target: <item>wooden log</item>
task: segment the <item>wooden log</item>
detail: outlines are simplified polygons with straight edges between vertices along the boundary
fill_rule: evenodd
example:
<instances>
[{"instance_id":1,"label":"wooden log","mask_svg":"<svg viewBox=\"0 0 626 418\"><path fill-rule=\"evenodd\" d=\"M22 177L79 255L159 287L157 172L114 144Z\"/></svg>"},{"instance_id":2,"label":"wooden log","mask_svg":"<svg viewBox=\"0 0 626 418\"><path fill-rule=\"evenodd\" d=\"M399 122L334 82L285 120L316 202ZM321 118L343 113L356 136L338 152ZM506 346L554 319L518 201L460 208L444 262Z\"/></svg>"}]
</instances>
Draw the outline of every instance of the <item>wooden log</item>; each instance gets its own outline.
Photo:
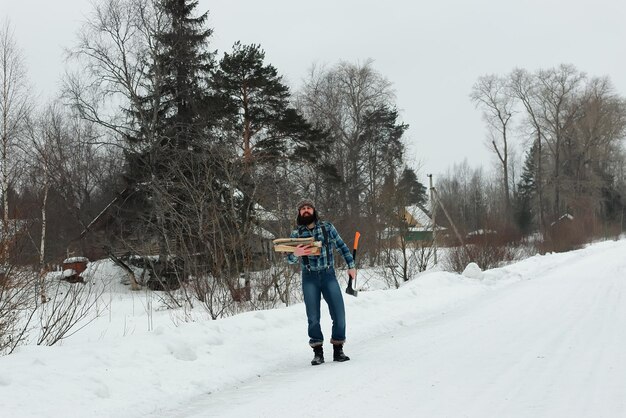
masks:
<instances>
[{"instance_id":1,"label":"wooden log","mask_svg":"<svg viewBox=\"0 0 626 418\"><path fill-rule=\"evenodd\" d=\"M313 237L308 237L306 238L282 238L274 239L273 242L275 244L283 244L290 245L294 243L297 245L302 244L311 243L315 242Z\"/></svg>"},{"instance_id":2,"label":"wooden log","mask_svg":"<svg viewBox=\"0 0 626 418\"><path fill-rule=\"evenodd\" d=\"M281 252L290 253L294 252L296 249L296 245L287 245L279 244L274 246L274 250L277 252ZM309 255L320 255L321 251L321 245L319 246L313 246L309 249L311 249L311 254Z\"/></svg>"},{"instance_id":3,"label":"wooden log","mask_svg":"<svg viewBox=\"0 0 626 418\"><path fill-rule=\"evenodd\" d=\"M322 242L320 241L311 241L305 242L295 241L288 241L284 242L274 243L274 245L292 246L295 247L299 245L307 245L313 247L322 247Z\"/></svg>"}]
</instances>

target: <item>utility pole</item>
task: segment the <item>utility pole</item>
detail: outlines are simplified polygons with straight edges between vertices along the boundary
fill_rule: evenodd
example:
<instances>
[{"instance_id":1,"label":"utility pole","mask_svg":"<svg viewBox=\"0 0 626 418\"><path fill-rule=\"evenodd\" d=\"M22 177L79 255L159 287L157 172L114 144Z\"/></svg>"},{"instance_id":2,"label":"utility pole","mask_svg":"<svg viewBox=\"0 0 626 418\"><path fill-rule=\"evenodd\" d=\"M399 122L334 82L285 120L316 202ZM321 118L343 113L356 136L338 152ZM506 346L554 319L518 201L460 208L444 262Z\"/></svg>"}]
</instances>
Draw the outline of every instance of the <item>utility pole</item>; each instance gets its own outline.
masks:
<instances>
[{"instance_id":1,"label":"utility pole","mask_svg":"<svg viewBox=\"0 0 626 418\"><path fill-rule=\"evenodd\" d=\"M435 218L436 214L434 198L433 191L433 187L432 174L428 174L429 182L429 191L431 208L432 226L432 237L433 241L432 244L434 248L434 263L436 266L438 262L437 259L437 250L436 229L436 225Z\"/></svg>"}]
</instances>

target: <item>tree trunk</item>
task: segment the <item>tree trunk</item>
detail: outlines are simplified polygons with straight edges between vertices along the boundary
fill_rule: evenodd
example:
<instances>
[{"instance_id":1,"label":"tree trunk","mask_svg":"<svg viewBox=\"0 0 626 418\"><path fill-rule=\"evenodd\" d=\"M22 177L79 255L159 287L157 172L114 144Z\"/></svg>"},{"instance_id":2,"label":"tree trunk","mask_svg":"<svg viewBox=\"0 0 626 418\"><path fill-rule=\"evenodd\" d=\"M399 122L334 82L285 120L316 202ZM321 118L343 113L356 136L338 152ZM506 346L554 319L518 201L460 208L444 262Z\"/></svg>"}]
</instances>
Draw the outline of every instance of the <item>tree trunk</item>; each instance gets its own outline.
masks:
<instances>
[{"instance_id":1,"label":"tree trunk","mask_svg":"<svg viewBox=\"0 0 626 418\"><path fill-rule=\"evenodd\" d=\"M543 191L542 158L542 148L541 133L542 132L538 131L537 138L537 167L536 180L539 205L539 214L540 228L543 234L545 235L547 229L545 220L544 207Z\"/></svg>"},{"instance_id":2,"label":"tree trunk","mask_svg":"<svg viewBox=\"0 0 626 418\"><path fill-rule=\"evenodd\" d=\"M2 176L1 183L3 207L2 230L2 264L7 266L9 258L9 206L8 193L9 189L8 166L8 134L3 131L2 146L2 154L1 158L2 170L1 174ZM5 120L4 125L6 131L6 125L8 122L5 114L3 116Z\"/></svg>"},{"instance_id":3,"label":"tree trunk","mask_svg":"<svg viewBox=\"0 0 626 418\"><path fill-rule=\"evenodd\" d=\"M46 303L47 299L45 292L44 282L47 271L45 267L45 244L47 228L47 212L46 208L48 196L49 189L49 185L46 180L44 187L44 194L43 198L41 211L42 219L41 234L40 249L40 258L39 262L40 266L40 281L39 285L40 293L40 297L41 303Z\"/></svg>"}]
</instances>

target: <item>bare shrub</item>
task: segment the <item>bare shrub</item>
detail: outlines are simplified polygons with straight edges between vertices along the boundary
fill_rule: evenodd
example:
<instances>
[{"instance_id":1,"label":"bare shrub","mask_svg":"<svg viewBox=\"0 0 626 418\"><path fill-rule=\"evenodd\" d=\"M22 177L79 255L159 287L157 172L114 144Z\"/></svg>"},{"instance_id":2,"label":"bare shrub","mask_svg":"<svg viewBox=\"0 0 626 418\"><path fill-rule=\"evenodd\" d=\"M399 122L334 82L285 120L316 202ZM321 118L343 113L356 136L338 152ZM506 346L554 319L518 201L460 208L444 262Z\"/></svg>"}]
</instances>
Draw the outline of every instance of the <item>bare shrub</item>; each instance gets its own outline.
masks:
<instances>
[{"instance_id":1,"label":"bare shrub","mask_svg":"<svg viewBox=\"0 0 626 418\"><path fill-rule=\"evenodd\" d=\"M401 257L399 251L388 247L382 249L382 268L381 272L384 282L390 287L398 288L403 280L403 277L407 277L407 273L405 266L404 261L400 261Z\"/></svg>"},{"instance_id":2,"label":"bare shrub","mask_svg":"<svg viewBox=\"0 0 626 418\"><path fill-rule=\"evenodd\" d=\"M40 324L39 334L36 343L40 345L46 345L51 346L81 330L102 314L105 306L100 300L105 288L93 282L83 283L70 283L60 280L46 280L47 287L46 292L48 299L46 303L39 306L38 311L38 316Z\"/></svg>"},{"instance_id":3,"label":"bare shrub","mask_svg":"<svg viewBox=\"0 0 626 418\"><path fill-rule=\"evenodd\" d=\"M434 242L431 240L422 243L416 246L414 253L414 258L416 267L418 272L422 272L426 270L430 265L434 257Z\"/></svg>"},{"instance_id":4,"label":"bare shrub","mask_svg":"<svg viewBox=\"0 0 626 418\"><path fill-rule=\"evenodd\" d=\"M279 259L269 269L258 272L255 275L254 283L257 291L256 297L253 301L256 309L266 309L275 307L280 304L288 306L298 299L293 295L294 291L299 291L300 274L299 270Z\"/></svg>"},{"instance_id":5,"label":"bare shrub","mask_svg":"<svg viewBox=\"0 0 626 418\"><path fill-rule=\"evenodd\" d=\"M382 251L382 276L387 285L391 287L399 288L402 283L411 280L417 273L427 270L434 253L434 249L432 245L432 241L408 241L401 235L395 243L389 241Z\"/></svg>"},{"instance_id":6,"label":"bare shrub","mask_svg":"<svg viewBox=\"0 0 626 418\"><path fill-rule=\"evenodd\" d=\"M35 290L38 280L37 274L31 272L17 271L9 268L2 271L0 275L0 354L9 354L13 352L17 346L21 345L27 340L36 306L37 298Z\"/></svg>"},{"instance_id":7,"label":"bare shrub","mask_svg":"<svg viewBox=\"0 0 626 418\"><path fill-rule=\"evenodd\" d=\"M509 262L515 259L516 253L517 239L518 235L511 231L504 230L504 232L485 233L471 239L471 243L461 246L450 247L444 260L444 265L447 270L453 271L461 273L469 263L474 262L483 270L494 268L499 266L505 262Z\"/></svg>"},{"instance_id":8,"label":"bare shrub","mask_svg":"<svg viewBox=\"0 0 626 418\"><path fill-rule=\"evenodd\" d=\"M570 215L565 215L552 224L546 235L546 240L539 246L541 253L550 252L563 252L570 251L581 248L587 242L592 238L592 225L589 219L584 217L579 217L575 218Z\"/></svg>"},{"instance_id":9,"label":"bare shrub","mask_svg":"<svg viewBox=\"0 0 626 418\"><path fill-rule=\"evenodd\" d=\"M229 289L223 282L209 275L197 277L192 276L187 287L210 316L214 320L224 316L230 311L231 306L234 302Z\"/></svg>"}]
</instances>

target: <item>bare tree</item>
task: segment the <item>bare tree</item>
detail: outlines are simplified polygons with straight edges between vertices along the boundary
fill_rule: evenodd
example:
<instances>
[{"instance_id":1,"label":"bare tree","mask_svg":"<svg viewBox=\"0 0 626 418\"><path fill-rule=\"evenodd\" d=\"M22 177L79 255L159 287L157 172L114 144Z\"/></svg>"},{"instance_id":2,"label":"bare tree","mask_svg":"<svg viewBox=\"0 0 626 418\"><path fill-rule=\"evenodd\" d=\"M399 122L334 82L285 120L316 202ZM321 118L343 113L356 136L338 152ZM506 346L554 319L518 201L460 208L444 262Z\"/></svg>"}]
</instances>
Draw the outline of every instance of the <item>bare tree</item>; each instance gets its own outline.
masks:
<instances>
[{"instance_id":1,"label":"bare tree","mask_svg":"<svg viewBox=\"0 0 626 418\"><path fill-rule=\"evenodd\" d=\"M543 139L543 126L540 122L541 107L537 90L537 86L532 75L523 69L514 69L510 75L510 88L512 92L522 104L527 116L527 125L530 129L530 135L537 151L534 156L536 160L534 164L536 168L535 177L537 189L537 212L539 216L539 223L541 231L545 232L546 228L544 197L544 162L542 149Z\"/></svg>"},{"instance_id":2,"label":"bare tree","mask_svg":"<svg viewBox=\"0 0 626 418\"><path fill-rule=\"evenodd\" d=\"M483 116L489 128L490 142L490 147L496 154L501 165L506 218L509 222L512 216L511 207L511 202L509 166L509 159L510 151L509 136L511 119L514 113L514 99L508 89L508 84L506 79L493 75L481 76L473 87L470 96L474 103L483 110Z\"/></svg>"},{"instance_id":3,"label":"bare tree","mask_svg":"<svg viewBox=\"0 0 626 418\"><path fill-rule=\"evenodd\" d=\"M114 162L119 159L113 148L98 145L100 135L94 123L84 120L72 114L58 102L51 102L36 119L31 119L26 137L28 147L26 148L31 166L32 175L40 179L29 187L38 187L41 195L42 227L41 231L40 258L41 266L47 260L46 249L47 221L47 200L51 187L56 197L63 199L65 213L69 213L74 222L84 229L100 208L99 196L107 193L102 189L112 177L119 173L120 167ZM84 252L87 248L80 248L78 234L70 238L75 240L73 250ZM65 247L70 242L64 242Z\"/></svg>"},{"instance_id":4,"label":"bare tree","mask_svg":"<svg viewBox=\"0 0 626 418\"><path fill-rule=\"evenodd\" d=\"M82 27L77 46L69 52L69 57L81 66L80 72L69 74L65 82L65 96L78 111L83 118L107 128L116 133L118 140L130 136L136 136L139 131L148 137L155 129L159 117L158 112L162 79L159 78L159 68L153 68L153 76L149 78L150 64L157 53L158 48L155 34L161 30L166 22L162 13L156 5L156 0L108 0L95 6L94 11ZM144 102L148 91L156 93L150 95L151 101ZM121 146L121 142L114 143Z\"/></svg>"},{"instance_id":5,"label":"bare tree","mask_svg":"<svg viewBox=\"0 0 626 418\"><path fill-rule=\"evenodd\" d=\"M626 102L616 94L608 78L592 78L587 84L578 101L580 110L575 122L566 137L563 148L564 158L564 169L567 176L567 181L564 185L564 192L569 206L574 206L582 201L588 201L588 209L593 209L593 213L600 214L603 209L602 191L612 186L606 182L607 177L616 173L616 156L619 161L620 142L626 133Z\"/></svg>"},{"instance_id":6,"label":"bare tree","mask_svg":"<svg viewBox=\"0 0 626 418\"><path fill-rule=\"evenodd\" d=\"M557 68L538 71L537 76L539 99L542 105L541 122L543 126L542 134L552 158L552 172L551 181L553 185L553 205L552 209L553 219L557 219L562 209L561 194L563 185L562 164L562 152L567 133L571 128L577 116L579 110L576 98L579 93L586 75L580 72L570 65L562 65Z\"/></svg>"},{"instance_id":7,"label":"bare tree","mask_svg":"<svg viewBox=\"0 0 626 418\"><path fill-rule=\"evenodd\" d=\"M39 245L39 269L40 281L39 285L40 297L42 303L46 303L45 287L44 283L47 271L45 266L46 256L46 243L48 220L47 204L51 182L49 174L49 169L45 161L41 161L38 157L38 153L32 152L37 148L28 146L26 149L32 158L27 159L29 166L28 168L32 175L38 179L38 182L33 181L33 183L40 183L42 194L40 210L41 216L41 235ZM42 132L39 128L40 126L30 117L27 126L27 134L28 142L37 143L42 142Z\"/></svg>"},{"instance_id":8,"label":"bare tree","mask_svg":"<svg viewBox=\"0 0 626 418\"><path fill-rule=\"evenodd\" d=\"M483 228L487 219L496 216L495 208L489 196L495 195L489 191L502 190L493 185L491 179L486 178L482 167L472 168L465 159L462 163L456 164L443 176L438 178L436 184L439 198L448 211L450 216L458 226L465 233ZM443 214L439 211L436 217L445 223ZM441 210L436 207L432 210Z\"/></svg>"},{"instance_id":9,"label":"bare tree","mask_svg":"<svg viewBox=\"0 0 626 418\"><path fill-rule=\"evenodd\" d=\"M32 103L29 87L27 83L27 74L22 53L18 47L14 37L14 33L9 22L5 21L0 27L0 161L0 185L2 194L3 220L3 233L6 237L10 233L9 226L9 188L11 183L16 175L15 171L19 164L19 143L24 124L32 108ZM5 264L8 258L8 247L4 247L0 256Z\"/></svg>"},{"instance_id":10,"label":"bare tree","mask_svg":"<svg viewBox=\"0 0 626 418\"><path fill-rule=\"evenodd\" d=\"M611 179L616 170L613 156L617 155L621 146L619 142L624 135L624 100L614 93L609 80L605 78L589 78L571 65L562 65L556 68L538 71L532 74L520 69L513 70L509 78L511 91L520 101L525 111L528 133L533 139L534 184L538 200L537 212L543 232L548 231L545 211L549 211L551 220L555 220L567 210L592 220L601 212L609 193L615 193Z\"/></svg>"},{"instance_id":11,"label":"bare tree","mask_svg":"<svg viewBox=\"0 0 626 418\"><path fill-rule=\"evenodd\" d=\"M366 189L366 173L364 164L367 158L363 150L364 145L362 136L366 131L368 115L388 105L392 107L394 96L390 82L373 69L373 60L369 60L362 64L354 64L342 62L330 69L313 67L298 100L298 107L314 125L322 127L330 131L333 142L329 154L324 157L341 182L342 187L334 187L335 193L329 193L322 182L318 182L319 190L313 192L328 201L328 206L338 209L356 219L362 206L362 194Z\"/></svg>"}]
</instances>

